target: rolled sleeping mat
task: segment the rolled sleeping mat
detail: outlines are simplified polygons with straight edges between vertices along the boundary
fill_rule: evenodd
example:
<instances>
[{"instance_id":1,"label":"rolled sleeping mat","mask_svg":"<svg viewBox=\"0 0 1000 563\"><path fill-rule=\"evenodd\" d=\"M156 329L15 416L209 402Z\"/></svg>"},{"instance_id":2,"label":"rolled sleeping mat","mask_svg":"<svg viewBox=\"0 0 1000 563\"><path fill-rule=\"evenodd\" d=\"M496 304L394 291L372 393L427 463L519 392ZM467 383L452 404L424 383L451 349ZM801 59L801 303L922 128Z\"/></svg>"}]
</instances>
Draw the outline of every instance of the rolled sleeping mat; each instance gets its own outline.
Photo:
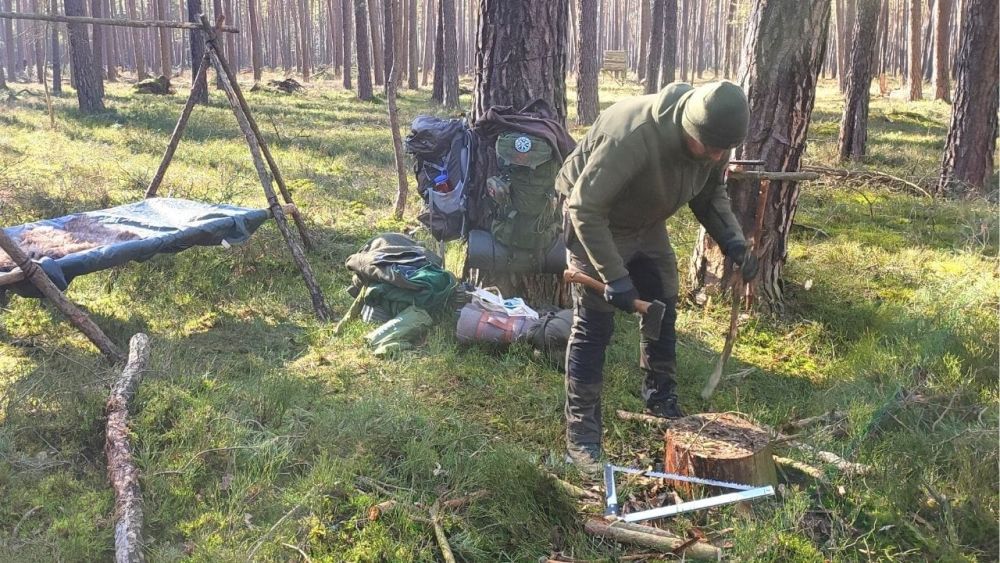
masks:
<instances>
[{"instance_id":1,"label":"rolled sleeping mat","mask_svg":"<svg viewBox=\"0 0 1000 563\"><path fill-rule=\"evenodd\" d=\"M488 310L473 302L462 307L456 328L456 335L458 340L463 343L470 343L475 342L497 344L510 344L526 335L539 321L536 319L519 316L511 316L501 312Z\"/></svg>"},{"instance_id":2,"label":"rolled sleeping mat","mask_svg":"<svg viewBox=\"0 0 1000 563\"><path fill-rule=\"evenodd\" d=\"M526 252L513 252L507 247L495 239L490 231L480 230L470 230L468 238L467 256L466 267L482 270L512 272L560 274L566 269L566 249L562 237L557 237L552 246L544 255L536 255Z\"/></svg>"}]
</instances>

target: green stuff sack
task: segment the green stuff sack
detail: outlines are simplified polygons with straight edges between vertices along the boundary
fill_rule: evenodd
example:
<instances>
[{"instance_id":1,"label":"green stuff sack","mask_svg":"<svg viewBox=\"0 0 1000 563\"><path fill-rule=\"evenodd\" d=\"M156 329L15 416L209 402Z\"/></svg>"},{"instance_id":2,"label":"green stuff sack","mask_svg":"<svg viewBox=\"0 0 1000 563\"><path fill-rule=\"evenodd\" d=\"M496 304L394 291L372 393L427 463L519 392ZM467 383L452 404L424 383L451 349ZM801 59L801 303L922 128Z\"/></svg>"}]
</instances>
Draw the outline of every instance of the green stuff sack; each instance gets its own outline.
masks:
<instances>
[{"instance_id":1,"label":"green stuff sack","mask_svg":"<svg viewBox=\"0 0 1000 563\"><path fill-rule=\"evenodd\" d=\"M497 138L496 149L500 174L487 180L487 190L493 200L494 218L491 229L495 238L513 252L535 256L542 254L551 247L559 233L561 224L558 213L557 196L554 186L561 164L554 156L552 147L543 139L526 133L513 132L503 134Z\"/></svg>"}]
</instances>

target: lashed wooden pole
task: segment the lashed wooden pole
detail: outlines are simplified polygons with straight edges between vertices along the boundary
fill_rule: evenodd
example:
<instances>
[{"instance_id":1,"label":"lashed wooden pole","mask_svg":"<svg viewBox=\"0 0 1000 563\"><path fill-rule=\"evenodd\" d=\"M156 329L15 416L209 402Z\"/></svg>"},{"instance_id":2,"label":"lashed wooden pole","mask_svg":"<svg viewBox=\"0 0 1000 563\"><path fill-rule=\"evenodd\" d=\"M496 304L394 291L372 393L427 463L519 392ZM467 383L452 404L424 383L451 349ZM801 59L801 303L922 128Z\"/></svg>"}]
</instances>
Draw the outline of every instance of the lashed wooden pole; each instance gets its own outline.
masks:
<instances>
[{"instance_id":1,"label":"lashed wooden pole","mask_svg":"<svg viewBox=\"0 0 1000 563\"><path fill-rule=\"evenodd\" d=\"M672 535L662 530L641 526L617 522L610 523L597 520L588 520L585 525L585 530L588 534L606 538L621 543L654 549L666 553L672 553L680 547L685 558L704 560L721 560L721 552L718 548L709 544L700 542L691 542Z\"/></svg>"},{"instance_id":2,"label":"lashed wooden pole","mask_svg":"<svg viewBox=\"0 0 1000 563\"><path fill-rule=\"evenodd\" d=\"M196 86L202 82L207 74L207 69L210 65L208 52L206 51L201 61L197 75L192 84L192 88L179 119L176 124L165 152L158 168L145 193L145 198L156 197L157 192L186 127L187 122L197 101L196 92Z\"/></svg>"},{"instance_id":3,"label":"lashed wooden pole","mask_svg":"<svg viewBox=\"0 0 1000 563\"><path fill-rule=\"evenodd\" d=\"M7 253L23 274L34 286L62 312L64 316L90 340L104 355L111 363L119 363L124 361L125 357L117 347L89 317L85 312L80 309L61 292L36 263L32 261L26 254L4 231L0 228L0 249Z\"/></svg>"},{"instance_id":4,"label":"lashed wooden pole","mask_svg":"<svg viewBox=\"0 0 1000 563\"><path fill-rule=\"evenodd\" d=\"M318 283L302 249L288 227L287 217L278 200L272 186L272 178L265 165L261 155L261 147L258 135L254 133L249 123L249 114L240 103L236 91L237 86L231 81L229 72L215 42L216 36L206 17L202 14L201 19L207 38L207 52L221 80L224 91L249 147L254 165L257 172L274 219L292 254L294 260L301 272L311 297L313 306L318 318L325 321L330 320L331 316Z\"/></svg>"},{"instance_id":5,"label":"lashed wooden pole","mask_svg":"<svg viewBox=\"0 0 1000 563\"><path fill-rule=\"evenodd\" d=\"M186 22L148 20L130 20L111 18L98 18L78 16L70 16L43 14L10 12L0 11L0 19L44 21L62 23L75 23L140 28L166 28L196 30L200 30L201 26L195 23ZM219 31L230 33L239 33L239 29L228 27L222 27Z\"/></svg>"},{"instance_id":6,"label":"lashed wooden pole","mask_svg":"<svg viewBox=\"0 0 1000 563\"><path fill-rule=\"evenodd\" d=\"M151 351L149 337L141 332L131 338L128 362L121 375L114 383L106 405L107 422L105 451L108 467L108 477L115 491L115 563L141 563L144 559L141 534L143 518L141 493L138 470L135 465L129 440L128 417L131 401L141 380L143 372L147 369Z\"/></svg>"},{"instance_id":7,"label":"lashed wooden pole","mask_svg":"<svg viewBox=\"0 0 1000 563\"><path fill-rule=\"evenodd\" d=\"M228 80L236 102L242 110L250 129L256 137L259 149L267 163L285 203L293 203L291 195L287 188L282 175L265 141L263 136L238 83L237 77L228 64L222 52L215 43L217 36L212 29L207 18L202 13L201 18L203 28L207 36L206 43L213 56L213 62L218 72L224 73ZM314 245L300 216L293 217L300 235L306 248L311 249Z\"/></svg>"}]
</instances>

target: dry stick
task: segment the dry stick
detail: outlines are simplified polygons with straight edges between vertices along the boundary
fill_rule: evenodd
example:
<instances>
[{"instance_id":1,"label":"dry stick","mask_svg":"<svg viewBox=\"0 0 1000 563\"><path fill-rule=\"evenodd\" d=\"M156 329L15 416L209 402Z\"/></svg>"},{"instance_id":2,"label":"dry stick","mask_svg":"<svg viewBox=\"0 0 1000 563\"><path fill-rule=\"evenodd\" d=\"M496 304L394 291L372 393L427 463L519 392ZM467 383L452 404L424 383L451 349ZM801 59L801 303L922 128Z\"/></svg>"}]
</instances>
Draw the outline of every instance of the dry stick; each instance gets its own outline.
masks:
<instances>
[{"instance_id":1,"label":"dry stick","mask_svg":"<svg viewBox=\"0 0 1000 563\"><path fill-rule=\"evenodd\" d=\"M408 193L408 184L406 174L406 169L402 146L402 142L399 130L398 110L396 100L396 66L394 62L390 70L390 74L385 86L387 99L389 122L392 136L395 162L398 182L398 186L394 209L394 216L395 220L401 220L405 211Z\"/></svg>"},{"instance_id":2,"label":"dry stick","mask_svg":"<svg viewBox=\"0 0 1000 563\"><path fill-rule=\"evenodd\" d=\"M662 530L657 533L652 533L645 531L637 531L621 526L621 523L609 523L597 520L589 520L585 525L585 531L592 535L607 538L620 543L635 545L660 551L666 553L670 553L688 541L675 536L671 536ZM690 545L682 552L684 557L693 559L708 560L721 560L721 550L709 544L699 542Z\"/></svg>"},{"instance_id":3,"label":"dry stick","mask_svg":"<svg viewBox=\"0 0 1000 563\"><path fill-rule=\"evenodd\" d=\"M744 170L742 171L729 171L728 176L733 179L750 179L784 181L806 181L817 180L822 176L818 172L803 171L796 172L794 171L789 172L773 171L760 171Z\"/></svg>"},{"instance_id":4,"label":"dry stick","mask_svg":"<svg viewBox=\"0 0 1000 563\"><path fill-rule=\"evenodd\" d=\"M271 184L271 178L261 157L261 150L258 137L249 126L248 115L240 104L236 94L234 83L229 80L229 71L219 53L215 43L216 39L206 17L202 16L203 29L210 38L206 43L214 66L218 74L225 77L221 82L224 90L247 142L255 166L275 221L293 256L294 260L302 274L311 297L313 306L318 318L324 321L330 320L330 314L315 276L301 248L289 229L287 220Z\"/></svg>"},{"instance_id":5,"label":"dry stick","mask_svg":"<svg viewBox=\"0 0 1000 563\"><path fill-rule=\"evenodd\" d=\"M0 12L0 19L28 20L64 23L76 23L96 25L104 25L139 28L167 28L197 30L202 29L200 24L189 22L184 22L149 20L134 20L99 18L76 16L70 16L8 12ZM228 33L239 33L238 29L230 27L222 27L220 31Z\"/></svg>"},{"instance_id":6,"label":"dry stick","mask_svg":"<svg viewBox=\"0 0 1000 563\"><path fill-rule=\"evenodd\" d=\"M616 410L616 416L621 420L647 423L661 428L665 428L669 426L670 420L650 415L621 410Z\"/></svg>"},{"instance_id":7,"label":"dry stick","mask_svg":"<svg viewBox=\"0 0 1000 563\"><path fill-rule=\"evenodd\" d=\"M916 184L907 180L882 172L867 170L855 171L844 169L815 166L806 166L802 169L843 178L851 178L862 179L867 178L874 179L887 184L899 184L928 198L934 198L931 194Z\"/></svg>"},{"instance_id":8,"label":"dry stick","mask_svg":"<svg viewBox=\"0 0 1000 563\"><path fill-rule=\"evenodd\" d=\"M115 492L115 560L119 563L135 563L144 561L141 536L143 516L139 474L134 462L128 432L128 414L131 401L142 378L143 373L148 367L151 347L149 337L141 332L131 338L128 362L119 377L114 383L106 405L107 422L105 452L108 464L107 473Z\"/></svg>"},{"instance_id":9,"label":"dry stick","mask_svg":"<svg viewBox=\"0 0 1000 563\"><path fill-rule=\"evenodd\" d=\"M446 563L456 563L454 556L439 517L441 503L439 499L434 502L430 509L431 520L434 530L436 539L442 552L442 556Z\"/></svg>"},{"instance_id":10,"label":"dry stick","mask_svg":"<svg viewBox=\"0 0 1000 563\"><path fill-rule=\"evenodd\" d=\"M800 431L816 424L820 424L833 423L845 418L848 415L842 411L833 410L821 415L803 418L786 424L784 428Z\"/></svg>"},{"instance_id":11,"label":"dry stick","mask_svg":"<svg viewBox=\"0 0 1000 563\"><path fill-rule=\"evenodd\" d=\"M371 506L368 510L367 517L370 522L373 522L383 515L393 510L397 505L397 501L390 499Z\"/></svg>"},{"instance_id":12,"label":"dry stick","mask_svg":"<svg viewBox=\"0 0 1000 563\"><path fill-rule=\"evenodd\" d=\"M0 287L15 284L25 279L25 275L20 268L15 268L7 272L0 273Z\"/></svg>"},{"instance_id":13,"label":"dry stick","mask_svg":"<svg viewBox=\"0 0 1000 563\"><path fill-rule=\"evenodd\" d=\"M720 382L725 365L729 358L738 333L738 324L742 294L745 294L748 308L751 303L750 284L742 282L742 272L738 275L733 271L734 278L732 296L732 302L729 328L722 353L716 363L714 369L701 393L702 398L706 400L711 398ZM760 176L760 186L755 217L755 225L752 234L752 239L748 245L747 252L754 253L758 252L759 242L763 228L763 223L770 182L768 178Z\"/></svg>"},{"instance_id":14,"label":"dry stick","mask_svg":"<svg viewBox=\"0 0 1000 563\"><path fill-rule=\"evenodd\" d=\"M216 65L216 70L227 77L235 100L241 109L250 128L256 138L259 149L268 165L285 203L293 203L291 195L287 188L282 175L272 155L238 83L237 77L228 64L220 49L215 44L217 38L205 16L201 15L202 25L207 34L206 45L212 53L213 61ZM306 249L312 249L314 245L300 216L293 216L295 223Z\"/></svg>"},{"instance_id":15,"label":"dry stick","mask_svg":"<svg viewBox=\"0 0 1000 563\"><path fill-rule=\"evenodd\" d=\"M145 198L156 197L157 192L186 127L187 122L196 103L196 85L202 81L207 73L207 69L209 65L209 55L207 49L199 66L198 73L192 84L191 92L186 102L179 119L176 124L160 164L145 193Z\"/></svg>"},{"instance_id":16,"label":"dry stick","mask_svg":"<svg viewBox=\"0 0 1000 563\"><path fill-rule=\"evenodd\" d=\"M0 228L0 249L6 252L33 285L60 310L67 319L77 328L113 363L120 363L126 358L122 353L93 321L61 292L37 264L30 260L24 251Z\"/></svg>"},{"instance_id":17,"label":"dry stick","mask_svg":"<svg viewBox=\"0 0 1000 563\"><path fill-rule=\"evenodd\" d=\"M780 466L789 468L804 474L810 477L820 483L826 485L830 484L821 470L812 466L792 459L774 455L773 458L774 462Z\"/></svg>"},{"instance_id":18,"label":"dry stick","mask_svg":"<svg viewBox=\"0 0 1000 563\"><path fill-rule=\"evenodd\" d=\"M490 496L490 491L486 490L478 490L467 495L448 500L441 503L441 507L456 510L460 510L473 501Z\"/></svg>"}]
</instances>

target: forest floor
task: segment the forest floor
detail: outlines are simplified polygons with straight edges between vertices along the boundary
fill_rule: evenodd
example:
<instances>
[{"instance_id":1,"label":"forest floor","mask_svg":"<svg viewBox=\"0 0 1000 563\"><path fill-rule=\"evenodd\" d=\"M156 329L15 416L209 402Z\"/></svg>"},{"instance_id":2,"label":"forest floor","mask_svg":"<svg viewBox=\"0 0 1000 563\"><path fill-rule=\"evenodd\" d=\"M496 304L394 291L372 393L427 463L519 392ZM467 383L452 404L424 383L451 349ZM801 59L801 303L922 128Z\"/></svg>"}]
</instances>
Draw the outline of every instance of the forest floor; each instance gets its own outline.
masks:
<instances>
[{"instance_id":1,"label":"forest floor","mask_svg":"<svg viewBox=\"0 0 1000 563\"><path fill-rule=\"evenodd\" d=\"M533 561L554 553L612 560L630 551L585 535L576 502L556 487L548 472L582 484L581 476L563 465L563 376L519 345L504 353L456 345L451 322L435 327L424 346L397 359L377 360L363 343L370 326L353 322L341 337L313 317L308 295L273 223L267 224L244 246L193 250L79 278L68 291L119 344L140 330L152 335L152 365L138 391L132 431L141 477L149 561L243 561L434 561L440 558L432 527L420 516L438 497L486 489L492 494L444 517L444 528L457 558L468 561ZM730 307L718 299L705 309L683 302L678 319L681 402L687 411L739 411L771 426L836 409L848 413L841 431L819 430L805 438L810 444L876 468L873 474L854 478L822 465L831 485L797 480L745 512L731 506L676 517L661 524L680 534L698 527L737 561L995 560L998 549L998 224L995 198L947 202L872 181L830 179L804 185L786 272L786 309L780 316L755 316L743 324L727 379L709 406L697 395L722 346ZM113 558L113 496L105 475L103 406L113 372L84 338L42 301L14 297L0 318L0 561L99 561ZM33 85L0 108L0 223L8 225L140 200L162 154L185 97L135 96L127 84L108 84L108 113L81 116L71 92L55 100L55 128L51 127L40 87ZM308 255L332 307L342 315L350 303L344 259L376 233L416 225L413 205L403 223L390 219L395 187L393 155L384 102L363 103L331 82L314 82L303 94L251 93L249 99L319 246ZM178 197L264 207L264 199L242 138L222 95L213 89L209 107L197 107L159 193ZM937 172L950 109L942 102L873 99L868 159L863 165L931 187ZM614 409L640 411L636 321L621 314L607 364L605 445L611 460L628 466L661 458L662 440L649 426L615 419ZM841 100L833 84L823 83L810 131L807 164L833 166ZM686 210L668 224L680 258L689 255L698 230ZM399 94L403 124L420 113L438 113L425 90ZM367 523L367 508L390 498L416 507ZM639 92L636 84L604 84L602 104ZM380 490L357 486L359 476L381 483ZM461 249L453 243L448 264L460 264ZM793 449L783 455L817 464ZM642 495L633 483L622 494Z\"/></svg>"}]
</instances>

